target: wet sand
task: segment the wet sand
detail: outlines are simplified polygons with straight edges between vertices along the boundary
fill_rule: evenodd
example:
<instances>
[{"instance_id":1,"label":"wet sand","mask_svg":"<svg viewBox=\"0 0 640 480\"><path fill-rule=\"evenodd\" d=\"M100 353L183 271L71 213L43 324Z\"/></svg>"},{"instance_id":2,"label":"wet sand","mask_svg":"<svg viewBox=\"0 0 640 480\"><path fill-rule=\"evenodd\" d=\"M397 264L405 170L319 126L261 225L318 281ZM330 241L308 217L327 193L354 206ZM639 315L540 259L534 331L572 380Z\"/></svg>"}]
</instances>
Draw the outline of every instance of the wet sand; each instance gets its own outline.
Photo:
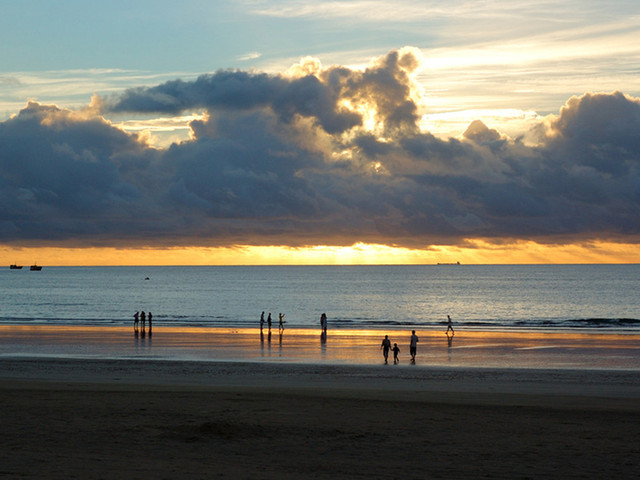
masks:
<instances>
[{"instance_id":1,"label":"wet sand","mask_svg":"<svg viewBox=\"0 0 640 480\"><path fill-rule=\"evenodd\" d=\"M262 333L256 328L190 328L154 327L153 334L133 336L132 329L123 327L75 326L50 326L0 325L0 358L25 357L57 358L128 359L136 360L239 361L263 363L316 363L328 365L380 365L383 360L379 345L385 334L400 347L400 368L409 368L409 330L329 330L327 337L322 337L317 330L288 328L281 337L275 328L270 336L266 328ZM418 330L419 340L416 367L434 367L547 368L578 369L586 368L640 370L640 333L615 334L562 332L493 331L471 330L457 331L453 338L447 338L443 330Z\"/></svg>"},{"instance_id":2,"label":"wet sand","mask_svg":"<svg viewBox=\"0 0 640 480\"><path fill-rule=\"evenodd\" d=\"M121 359L0 358L0 477L5 478L142 478L165 479L222 478L246 479L477 478L637 478L640 473L640 372L632 371L435 367L414 368L377 365L345 365Z\"/></svg>"}]
</instances>

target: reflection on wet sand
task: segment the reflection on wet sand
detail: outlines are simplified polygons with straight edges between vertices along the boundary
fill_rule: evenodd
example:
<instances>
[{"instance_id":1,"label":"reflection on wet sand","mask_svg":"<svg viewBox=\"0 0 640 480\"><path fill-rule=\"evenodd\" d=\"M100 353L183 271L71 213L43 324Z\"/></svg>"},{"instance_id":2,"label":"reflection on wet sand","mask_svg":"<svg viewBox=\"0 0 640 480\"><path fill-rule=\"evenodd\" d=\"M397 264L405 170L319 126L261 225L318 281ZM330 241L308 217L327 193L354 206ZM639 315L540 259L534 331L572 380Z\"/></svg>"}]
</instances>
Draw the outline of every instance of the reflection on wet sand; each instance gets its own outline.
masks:
<instances>
[{"instance_id":1,"label":"reflection on wet sand","mask_svg":"<svg viewBox=\"0 0 640 480\"><path fill-rule=\"evenodd\" d=\"M153 348L149 334L143 337L141 331L131 343L131 329L122 327L16 326L0 326L0 356L42 356L107 358L130 358L143 353L146 357L160 359L222 361L281 361L306 363L379 364L379 337L385 334L404 351L408 351L411 332L402 330L332 330L332 340L328 343L326 333L321 333L319 343L316 329L287 328L287 338L280 334L278 338L278 355L271 357L271 335L256 328L169 328L155 326ZM445 343L442 338L442 330L417 330L420 338L416 366L430 367L442 365L483 367L568 368L601 368L640 369L640 334L619 335L615 334L583 333L474 331L456 330L455 337L447 334ZM409 364L401 358L400 365Z\"/></svg>"}]
</instances>

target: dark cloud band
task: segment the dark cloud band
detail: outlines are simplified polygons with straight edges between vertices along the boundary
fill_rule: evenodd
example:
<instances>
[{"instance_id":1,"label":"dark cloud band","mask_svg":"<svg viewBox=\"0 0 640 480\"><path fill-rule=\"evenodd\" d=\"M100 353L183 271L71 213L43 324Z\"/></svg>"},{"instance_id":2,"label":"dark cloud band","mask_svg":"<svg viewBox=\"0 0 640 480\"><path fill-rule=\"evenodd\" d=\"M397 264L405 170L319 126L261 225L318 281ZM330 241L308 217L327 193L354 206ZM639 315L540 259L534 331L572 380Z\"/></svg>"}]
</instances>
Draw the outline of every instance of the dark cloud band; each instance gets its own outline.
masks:
<instances>
[{"instance_id":1,"label":"dark cloud band","mask_svg":"<svg viewBox=\"0 0 640 480\"><path fill-rule=\"evenodd\" d=\"M208 118L192 122L193 140L157 150L98 116L34 103L0 125L0 242L12 245L29 240L43 244L96 245L215 245L250 244L269 245L349 244L360 241L417 247L462 242L467 238L516 239L565 242L589 239L637 241L640 230L640 101L620 93L592 94L572 98L548 125L540 126L539 145L532 147L507 138L476 120L460 139L442 140L419 130L413 75L420 61L410 50L392 51L362 71L336 66L305 75L290 76L225 70L188 82L177 80L153 87L130 90L105 102L105 112L158 112L171 115L195 108L207 110Z\"/></svg>"}]
</instances>

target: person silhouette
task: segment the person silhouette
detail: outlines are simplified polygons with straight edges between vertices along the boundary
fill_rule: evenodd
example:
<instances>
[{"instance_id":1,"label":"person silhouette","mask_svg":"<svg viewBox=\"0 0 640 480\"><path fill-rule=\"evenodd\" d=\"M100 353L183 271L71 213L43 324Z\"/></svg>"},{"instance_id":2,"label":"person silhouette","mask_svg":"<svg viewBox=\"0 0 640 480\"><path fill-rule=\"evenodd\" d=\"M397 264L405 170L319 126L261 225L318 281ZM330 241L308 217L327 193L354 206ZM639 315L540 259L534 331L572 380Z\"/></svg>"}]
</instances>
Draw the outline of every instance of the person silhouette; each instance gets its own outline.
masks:
<instances>
[{"instance_id":1,"label":"person silhouette","mask_svg":"<svg viewBox=\"0 0 640 480\"><path fill-rule=\"evenodd\" d=\"M383 351L383 355L385 362L383 363L388 364L388 359L389 351L391 347L391 343L388 337L388 335L385 335L385 337L382 341L381 346L381 350Z\"/></svg>"},{"instance_id":2,"label":"person silhouette","mask_svg":"<svg viewBox=\"0 0 640 480\"><path fill-rule=\"evenodd\" d=\"M140 314L141 327L143 332L144 332L146 324L146 315L144 311L143 310Z\"/></svg>"},{"instance_id":3,"label":"person silhouette","mask_svg":"<svg viewBox=\"0 0 640 480\"><path fill-rule=\"evenodd\" d=\"M399 362L399 357L398 357L400 350L397 344L398 343L394 343L394 346L392 350L394 355L394 364L398 364Z\"/></svg>"},{"instance_id":4,"label":"person silhouette","mask_svg":"<svg viewBox=\"0 0 640 480\"><path fill-rule=\"evenodd\" d=\"M260 320L260 329L262 332L265 321L264 316L265 312L264 311L261 313Z\"/></svg>"},{"instance_id":5,"label":"person silhouette","mask_svg":"<svg viewBox=\"0 0 640 480\"><path fill-rule=\"evenodd\" d=\"M284 331L284 323L283 319L285 315L281 313L279 313L279 332L281 336Z\"/></svg>"},{"instance_id":6,"label":"person silhouette","mask_svg":"<svg viewBox=\"0 0 640 480\"><path fill-rule=\"evenodd\" d=\"M415 359L417 352L417 344L419 340L415 333L414 329L410 338L410 347L411 363L415 363Z\"/></svg>"},{"instance_id":7,"label":"person silhouette","mask_svg":"<svg viewBox=\"0 0 640 480\"><path fill-rule=\"evenodd\" d=\"M321 325L321 329L324 334L326 334L327 330L327 317L325 313L322 313L320 321Z\"/></svg>"},{"instance_id":8,"label":"person silhouette","mask_svg":"<svg viewBox=\"0 0 640 480\"><path fill-rule=\"evenodd\" d=\"M267 324L268 326L269 332L271 331L272 321L271 313L269 312L267 320Z\"/></svg>"},{"instance_id":9,"label":"person silhouette","mask_svg":"<svg viewBox=\"0 0 640 480\"><path fill-rule=\"evenodd\" d=\"M452 320L450 316L451 315L447 315L447 320L448 318L447 324L447 328L446 333L448 337L450 331L452 336L455 334L454 330L452 326Z\"/></svg>"},{"instance_id":10,"label":"person silhouette","mask_svg":"<svg viewBox=\"0 0 640 480\"><path fill-rule=\"evenodd\" d=\"M133 314L134 322L134 333L138 333L139 323L139 312L136 311L134 315Z\"/></svg>"}]
</instances>

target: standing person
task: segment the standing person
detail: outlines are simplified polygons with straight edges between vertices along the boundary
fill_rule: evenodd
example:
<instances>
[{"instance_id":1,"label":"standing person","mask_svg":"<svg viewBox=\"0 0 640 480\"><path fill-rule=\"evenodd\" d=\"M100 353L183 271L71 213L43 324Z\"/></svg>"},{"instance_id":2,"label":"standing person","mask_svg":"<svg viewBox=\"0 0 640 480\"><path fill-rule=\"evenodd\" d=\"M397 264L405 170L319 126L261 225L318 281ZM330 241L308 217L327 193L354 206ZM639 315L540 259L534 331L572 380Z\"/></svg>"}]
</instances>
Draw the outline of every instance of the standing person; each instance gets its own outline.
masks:
<instances>
[{"instance_id":1,"label":"standing person","mask_svg":"<svg viewBox=\"0 0 640 480\"><path fill-rule=\"evenodd\" d=\"M398 343L394 343L393 351L394 357L394 364L398 364L399 362L399 357L398 357L400 350L397 344Z\"/></svg>"},{"instance_id":2,"label":"standing person","mask_svg":"<svg viewBox=\"0 0 640 480\"><path fill-rule=\"evenodd\" d=\"M415 333L415 330L413 330L412 333L410 340L410 347L411 363L415 363L415 359L417 351L417 344L419 340Z\"/></svg>"},{"instance_id":3,"label":"standing person","mask_svg":"<svg viewBox=\"0 0 640 480\"><path fill-rule=\"evenodd\" d=\"M389 351L391 347L391 343L388 337L388 335L385 335L385 337L382 341L381 346L381 350L383 351L383 355L385 362L383 363L388 364L388 359Z\"/></svg>"},{"instance_id":4,"label":"standing person","mask_svg":"<svg viewBox=\"0 0 640 480\"><path fill-rule=\"evenodd\" d=\"M450 315L447 315L447 320L448 318L447 324L447 328L446 335L449 336L449 332L451 332L452 337L453 336L455 332L452 326L452 321Z\"/></svg>"},{"instance_id":5,"label":"standing person","mask_svg":"<svg viewBox=\"0 0 640 480\"><path fill-rule=\"evenodd\" d=\"M272 320L271 313L269 312L267 320L267 323L269 332L271 332Z\"/></svg>"},{"instance_id":6,"label":"standing person","mask_svg":"<svg viewBox=\"0 0 640 480\"><path fill-rule=\"evenodd\" d=\"M143 310L140 314L141 325L143 333L145 331L146 319L146 315L144 311Z\"/></svg>"},{"instance_id":7,"label":"standing person","mask_svg":"<svg viewBox=\"0 0 640 480\"><path fill-rule=\"evenodd\" d=\"M279 331L281 334L284 330L284 323L283 319L285 315L281 313L279 313Z\"/></svg>"},{"instance_id":8,"label":"standing person","mask_svg":"<svg viewBox=\"0 0 640 480\"><path fill-rule=\"evenodd\" d=\"M265 312L264 311L261 313L260 320L260 328L261 332L262 332L265 321L264 316Z\"/></svg>"},{"instance_id":9,"label":"standing person","mask_svg":"<svg viewBox=\"0 0 640 480\"><path fill-rule=\"evenodd\" d=\"M133 314L134 322L134 332L136 333L138 332L139 322L139 312L136 311L134 315Z\"/></svg>"},{"instance_id":10,"label":"standing person","mask_svg":"<svg viewBox=\"0 0 640 480\"><path fill-rule=\"evenodd\" d=\"M327 330L327 317L325 313L322 313L320 321L321 323L321 327L322 333L326 334Z\"/></svg>"},{"instance_id":11,"label":"standing person","mask_svg":"<svg viewBox=\"0 0 640 480\"><path fill-rule=\"evenodd\" d=\"M148 312L147 317L149 325L149 333L151 336L152 330L152 313L150 312Z\"/></svg>"}]
</instances>

